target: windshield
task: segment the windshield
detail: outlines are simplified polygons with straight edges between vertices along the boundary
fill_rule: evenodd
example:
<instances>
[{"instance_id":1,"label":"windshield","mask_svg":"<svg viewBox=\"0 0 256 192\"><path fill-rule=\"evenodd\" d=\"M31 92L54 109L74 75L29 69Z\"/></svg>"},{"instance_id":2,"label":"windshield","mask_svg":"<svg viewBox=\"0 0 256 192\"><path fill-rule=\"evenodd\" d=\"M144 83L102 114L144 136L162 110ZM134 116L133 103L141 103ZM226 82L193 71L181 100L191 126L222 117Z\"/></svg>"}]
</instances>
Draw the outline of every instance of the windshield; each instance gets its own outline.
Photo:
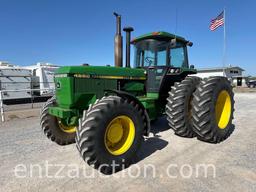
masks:
<instances>
[{"instance_id":1,"label":"windshield","mask_svg":"<svg viewBox=\"0 0 256 192\"><path fill-rule=\"evenodd\" d=\"M150 39L151 40L144 40L140 42L136 43L135 48L135 62L134 60L135 67L140 67L159 66L165 66L184 67L188 67L188 65L186 47L184 44L177 42L175 47L170 48L170 42Z\"/></svg>"},{"instance_id":2,"label":"windshield","mask_svg":"<svg viewBox=\"0 0 256 192\"><path fill-rule=\"evenodd\" d=\"M167 55L168 44L166 41L150 40L146 40L139 42L136 44L135 51L135 67L139 67L158 66L164 66L166 65L166 61Z\"/></svg>"}]
</instances>

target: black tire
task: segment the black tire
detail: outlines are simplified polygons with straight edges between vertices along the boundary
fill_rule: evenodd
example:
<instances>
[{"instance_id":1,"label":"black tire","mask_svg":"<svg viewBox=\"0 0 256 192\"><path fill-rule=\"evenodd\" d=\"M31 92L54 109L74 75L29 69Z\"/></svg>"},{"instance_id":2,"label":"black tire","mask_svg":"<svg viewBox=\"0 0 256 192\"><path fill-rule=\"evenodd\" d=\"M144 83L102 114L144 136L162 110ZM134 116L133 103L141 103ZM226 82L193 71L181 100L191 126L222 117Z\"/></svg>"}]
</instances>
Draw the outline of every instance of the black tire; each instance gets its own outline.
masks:
<instances>
[{"instance_id":1,"label":"black tire","mask_svg":"<svg viewBox=\"0 0 256 192\"><path fill-rule=\"evenodd\" d=\"M59 126L57 118L53 116L48 113L49 107L54 106L56 105L56 101L55 97L52 97L45 103L41 111L40 120L40 124L43 131L47 138L56 143L60 145L66 145L71 144L75 142L75 133L69 133L62 131L60 127Z\"/></svg>"},{"instance_id":2,"label":"black tire","mask_svg":"<svg viewBox=\"0 0 256 192\"><path fill-rule=\"evenodd\" d=\"M88 110L84 112L83 117L79 121L79 127L76 134L76 140L77 148L84 161L96 169L105 174L110 174L118 171L122 169L127 167L135 160L136 154L141 144L143 138L144 128L144 123L145 117L143 117L143 111L134 103L117 96L108 96L96 101L96 103L90 106ZM124 115L129 117L133 122L135 126L135 134L133 142L128 150L124 153L120 155L114 155L110 153L105 145L105 133L107 129L107 125L115 118L120 115ZM113 161L118 165L114 167L111 166Z\"/></svg>"},{"instance_id":3,"label":"black tire","mask_svg":"<svg viewBox=\"0 0 256 192\"><path fill-rule=\"evenodd\" d=\"M191 115L191 103L193 98L193 94L196 89L196 88L200 82L200 78L198 77L186 77L184 80L179 83L175 83L175 84L171 89L169 93L169 97L167 99L166 113L169 126L173 129L176 135L190 138L195 136L195 134L192 128Z\"/></svg>"},{"instance_id":4,"label":"black tire","mask_svg":"<svg viewBox=\"0 0 256 192\"><path fill-rule=\"evenodd\" d=\"M228 138L234 130L234 126L232 123L234 108L234 96L230 82L224 77L212 77L203 79L194 94L194 97L192 103L193 107L192 111L192 115L193 129L196 134L198 139L206 142L213 143L218 143ZM229 96L231 104L229 108L230 110L230 114L228 119L227 119L225 127L220 128L218 124L218 118L216 114L216 104L219 96L222 91L226 91ZM223 111L223 105L222 107L222 113Z\"/></svg>"}]
</instances>

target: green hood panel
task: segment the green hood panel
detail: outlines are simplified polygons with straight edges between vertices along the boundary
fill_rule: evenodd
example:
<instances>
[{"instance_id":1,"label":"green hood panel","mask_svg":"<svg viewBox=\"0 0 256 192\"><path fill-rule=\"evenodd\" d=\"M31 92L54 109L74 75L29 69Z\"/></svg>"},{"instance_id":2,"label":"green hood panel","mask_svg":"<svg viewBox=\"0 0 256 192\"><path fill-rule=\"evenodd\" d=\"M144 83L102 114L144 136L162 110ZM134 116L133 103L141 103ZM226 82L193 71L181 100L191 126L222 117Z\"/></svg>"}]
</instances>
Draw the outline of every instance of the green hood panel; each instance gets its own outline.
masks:
<instances>
[{"instance_id":1,"label":"green hood panel","mask_svg":"<svg viewBox=\"0 0 256 192\"><path fill-rule=\"evenodd\" d=\"M57 74L74 74L93 75L112 76L120 76L139 77L146 77L145 72L146 71L142 69L126 68L119 67L101 66L65 66L60 68L54 73Z\"/></svg>"}]
</instances>

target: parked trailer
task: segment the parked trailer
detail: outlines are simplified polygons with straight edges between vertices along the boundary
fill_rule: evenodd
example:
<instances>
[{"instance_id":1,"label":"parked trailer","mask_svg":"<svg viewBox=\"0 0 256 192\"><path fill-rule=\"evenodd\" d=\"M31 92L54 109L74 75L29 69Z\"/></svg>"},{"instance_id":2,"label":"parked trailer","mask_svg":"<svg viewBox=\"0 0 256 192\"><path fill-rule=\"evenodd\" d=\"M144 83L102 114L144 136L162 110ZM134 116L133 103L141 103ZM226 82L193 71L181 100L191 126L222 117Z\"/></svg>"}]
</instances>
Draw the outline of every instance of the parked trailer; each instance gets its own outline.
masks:
<instances>
[{"instance_id":1,"label":"parked trailer","mask_svg":"<svg viewBox=\"0 0 256 192\"><path fill-rule=\"evenodd\" d=\"M17 67L10 65L0 65L0 89L2 92L2 99L5 100L15 100L26 99L31 98L31 92L8 92L8 90L10 90L31 89L31 72L30 70Z\"/></svg>"},{"instance_id":2,"label":"parked trailer","mask_svg":"<svg viewBox=\"0 0 256 192\"><path fill-rule=\"evenodd\" d=\"M5 61L0 61L0 82L1 100L3 100L5 104L23 103L40 101L44 101L53 95L54 91L54 71L59 67L46 63L38 63L34 66L22 67L11 64Z\"/></svg>"},{"instance_id":3,"label":"parked trailer","mask_svg":"<svg viewBox=\"0 0 256 192\"><path fill-rule=\"evenodd\" d=\"M23 67L30 70L31 70L32 76L32 88L35 89L40 89L42 90L34 93L35 95L46 96L52 96L53 94L53 90L55 89L54 80L54 74L55 70L59 68L58 66L48 63L40 63L40 62L35 65Z\"/></svg>"}]
</instances>

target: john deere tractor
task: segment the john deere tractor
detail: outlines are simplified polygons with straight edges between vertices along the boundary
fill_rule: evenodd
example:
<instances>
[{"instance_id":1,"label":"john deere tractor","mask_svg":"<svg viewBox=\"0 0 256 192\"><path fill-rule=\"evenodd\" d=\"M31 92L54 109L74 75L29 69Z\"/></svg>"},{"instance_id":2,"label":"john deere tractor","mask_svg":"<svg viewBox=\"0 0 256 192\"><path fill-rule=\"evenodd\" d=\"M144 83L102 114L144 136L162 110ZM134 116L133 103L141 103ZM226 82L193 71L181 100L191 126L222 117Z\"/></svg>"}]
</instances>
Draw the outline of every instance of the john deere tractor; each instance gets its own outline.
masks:
<instances>
[{"instance_id":1,"label":"john deere tractor","mask_svg":"<svg viewBox=\"0 0 256 192\"><path fill-rule=\"evenodd\" d=\"M126 59L125 67L122 67L122 49L121 16L114 12L116 19L115 52L115 66L91 66L87 64L82 66L69 66L61 67L55 74L56 95L50 99L44 106L41 113L41 126L45 135L51 140L60 145L67 145L75 142L81 157L90 165L104 173L114 172L111 165L115 162L115 171L130 165L134 159L144 136L148 136L150 132L150 122L158 117L166 115L170 128L174 130L175 134L184 137L196 137L200 140L212 143L218 143L230 136L234 129L233 120L234 102L232 88L229 81L224 77L213 77L202 79L191 75L197 73L193 65L189 66L187 46L193 46L191 42L182 37L161 31L145 34L130 41L130 34L133 28L127 26L123 29L126 33ZM130 44L134 45L134 67L130 68Z\"/></svg>"}]
</instances>

